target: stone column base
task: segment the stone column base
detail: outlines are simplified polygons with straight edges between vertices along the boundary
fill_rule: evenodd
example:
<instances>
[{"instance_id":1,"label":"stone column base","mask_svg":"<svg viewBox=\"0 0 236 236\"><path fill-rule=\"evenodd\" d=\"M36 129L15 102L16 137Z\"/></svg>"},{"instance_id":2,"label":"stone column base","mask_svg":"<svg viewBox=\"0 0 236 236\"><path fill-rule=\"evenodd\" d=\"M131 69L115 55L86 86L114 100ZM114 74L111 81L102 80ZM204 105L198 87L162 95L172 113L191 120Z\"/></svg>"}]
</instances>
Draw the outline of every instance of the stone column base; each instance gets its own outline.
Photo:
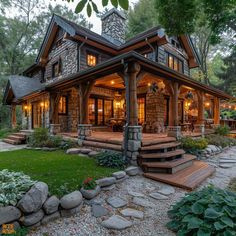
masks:
<instances>
[{"instance_id":1,"label":"stone column base","mask_svg":"<svg viewBox=\"0 0 236 236\"><path fill-rule=\"evenodd\" d=\"M195 124L194 127L194 131L198 133L202 133L201 134L203 138L205 134L205 125L203 124Z\"/></svg>"},{"instance_id":2,"label":"stone column base","mask_svg":"<svg viewBox=\"0 0 236 236\"><path fill-rule=\"evenodd\" d=\"M61 124L50 124L50 134L55 135L61 132Z\"/></svg>"},{"instance_id":3,"label":"stone column base","mask_svg":"<svg viewBox=\"0 0 236 236\"><path fill-rule=\"evenodd\" d=\"M78 124L78 144L82 146L83 142L86 138L87 137L91 136L92 134L92 125L90 124Z\"/></svg>"},{"instance_id":4,"label":"stone column base","mask_svg":"<svg viewBox=\"0 0 236 236\"><path fill-rule=\"evenodd\" d=\"M178 139L181 138L182 134L181 133L181 126L168 126L167 129L167 136L170 137L174 137Z\"/></svg>"},{"instance_id":5,"label":"stone column base","mask_svg":"<svg viewBox=\"0 0 236 236\"><path fill-rule=\"evenodd\" d=\"M132 165L137 165L137 157L139 154L139 149L141 148L142 134L142 126L129 126L127 127L128 131L128 139L126 144L125 141L125 132L124 135L124 140L123 145L127 145L127 154L126 152L127 157L130 161ZM125 151L125 147L123 147L124 149Z\"/></svg>"}]
</instances>

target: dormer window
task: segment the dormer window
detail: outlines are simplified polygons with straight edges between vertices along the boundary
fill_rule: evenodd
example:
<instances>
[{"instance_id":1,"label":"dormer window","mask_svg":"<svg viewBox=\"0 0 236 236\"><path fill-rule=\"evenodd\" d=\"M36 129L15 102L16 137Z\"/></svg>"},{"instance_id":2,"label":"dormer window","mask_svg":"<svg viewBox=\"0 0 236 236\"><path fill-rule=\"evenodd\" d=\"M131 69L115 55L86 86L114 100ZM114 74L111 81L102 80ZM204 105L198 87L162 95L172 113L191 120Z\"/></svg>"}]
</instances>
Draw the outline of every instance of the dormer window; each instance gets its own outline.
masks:
<instances>
[{"instance_id":1,"label":"dormer window","mask_svg":"<svg viewBox=\"0 0 236 236\"><path fill-rule=\"evenodd\" d=\"M87 65L91 67L98 65L97 64L97 55L91 53L87 53Z\"/></svg>"},{"instance_id":2,"label":"dormer window","mask_svg":"<svg viewBox=\"0 0 236 236\"><path fill-rule=\"evenodd\" d=\"M60 76L62 72L61 59L60 59L52 65L52 78L54 78Z\"/></svg>"}]
</instances>

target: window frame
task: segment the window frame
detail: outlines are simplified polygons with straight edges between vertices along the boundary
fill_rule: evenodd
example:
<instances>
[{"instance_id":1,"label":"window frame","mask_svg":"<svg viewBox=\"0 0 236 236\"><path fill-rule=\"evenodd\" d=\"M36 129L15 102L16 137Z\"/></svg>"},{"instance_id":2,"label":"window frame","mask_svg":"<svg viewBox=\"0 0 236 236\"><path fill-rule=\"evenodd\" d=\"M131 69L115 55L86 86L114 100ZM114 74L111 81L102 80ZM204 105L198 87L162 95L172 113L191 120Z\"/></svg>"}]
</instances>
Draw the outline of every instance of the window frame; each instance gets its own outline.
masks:
<instances>
[{"instance_id":1,"label":"window frame","mask_svg":"<svg viewBox=\"0 0 236 236\"><path fill-rule=\"evenodd\" d=\"M66 95L62 95L59 100L58 107L58 115L67 116L68 114L68 96ZM59 108L60 100L63 98L65 98L65 110L67 111L63 112L59 112Z\"/></svg>"},{"instance_id":2,"label":"window frame","mask_svg":"<svg viewBox=\"0 0 236 236\"><path fill-rule=\"evenodd\" d=\"M88 67L95 67L98 63L98 59L99 55L96 53L91 51L86 51L86 63ZM96 64L94 65L89 65L88 61L88 57L89 55L92 56L94 56L96 60Z\"/></svg>"},{"instance_id":3,"label":"window frame","mask_svg":"<svg viewBox=\"0 0 236 236\"><path fill-rule=\"evenodd\" d=\"M183 73L184 69L183 68L184 64L183 60L180 59L176 56L171 53L167 52L166 51L167 59L167 64L168 68L171 68L171 69L180 73ZM172 63L172 67L170 65L170 57L174 58L173 59ZM175 61L177 61L177 66L178 70L173 69L175 68ZM180 66L181 65L183 66Z\"/></svg>"},{"instance_id":4,"label":"window frame","mask_svg":"<svg viewBox=\"0 0 236 236\"><path fill-rule=\"evenodd\" d=\"M147 122L146 121L146 112L147 114L146 109L146 104L147 98L146 97L146 93L140 93L142 94L137 94L137 101L138 103L138 99L144 99L144 119L143 123ZM139 107L138 109L138 115L139 113Z\"/></svg>"},{"instance_id":5,"label":"window frame","mask_svg":"<svg viewBox=\"0 0 236 236\"><path fill-rule=\"evenodd\" d=\"M59 59L52 64L52 78L56 78L60 76L62 73L62 63L61 58ZM55 75L55 67L58 63L58 75Z\"/></svg>"}]
</instances>

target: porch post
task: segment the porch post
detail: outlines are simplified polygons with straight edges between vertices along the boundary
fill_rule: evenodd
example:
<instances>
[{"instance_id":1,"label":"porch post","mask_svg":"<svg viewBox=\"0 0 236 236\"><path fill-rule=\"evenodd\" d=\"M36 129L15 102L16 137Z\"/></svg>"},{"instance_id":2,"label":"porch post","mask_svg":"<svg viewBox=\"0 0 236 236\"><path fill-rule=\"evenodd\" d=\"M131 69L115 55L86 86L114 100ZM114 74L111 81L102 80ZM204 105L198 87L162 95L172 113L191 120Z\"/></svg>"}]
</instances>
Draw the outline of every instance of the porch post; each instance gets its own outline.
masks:
<instances>
[{"instance_id":1,"label":"porch post","mask_svg":"<svg viewBox=\"0 0 236 236\"><path fill-rule=\"evenodd\" d=\"M126 97L126 123L124 133L124 154L126 158L128 158L133 165L137 165L137 158L139 154L139 148L141 147L142 135L142 126L138 126L138 112L137 89L137 76L140 71L140 66L137 62L132 62L127 65L127 68L124 75L125 79L126 91L125 89Z\"/></svg>"},{"instance_id":2,"label":"porch post","mask_svg":"<svg viewBox=\"0 0 236 236\"><path fill-rule=\"evenodd\" d=\"M14 105L11 105L11 123L12 129L16 128L17 124L16 119L16 105L12 104Z\"/></svg>"},{"instance_id":3,"label":"porch post","mask_svg":"<svg viewBox=\"0 0 236 236\"><path fill-rule=\"evenodd\" d=\"M200 132L203 138L205 134L205 121L204 116L205 108L204 110L205 95L203 91L197 91L197 94L196 92L198 99L198 111L197 124L194 125L194 129L196 132Z\"/></svg>"},{"instance_id":4,"label":"porch post","mask_svg":"<svg viewBox=\"0 0 236 236\"><path fill-rule=\"evenodd\" d=\"M91 136L92 132L91 128L92 126L93 125L89 124L89 112L88 107L89 97L91 93L92 88L95 82L95 81L90 82L88 81L89 82L84 82L80 83L78 88L79 92L79 114L78 133L78 144L82 146L83 142L86 138L86 137Z\"/></svg>"},{"instance_id":5,"label":"porch post","mask_svg":"<svg viewBox=\"0 0 236 236\"><path fill-rule=\"evenodd\" d=\"M170 108L171 110L169 118L168 135L168 136L173 137L179 138L181 135L181 127L179 126L178 109L178 100L180 89L179 83L177 82L173 82L169 84L171 93L170 102Z\"/></svg>"},{"instance_id":6,"label":"porch post","mask_svg":"<svg viewBox=\"0 0 236 236\"><path fill-rule=\"evenodd\" d=\"M61 126L59 122L58 109L58 107L60 99L60 93L50 93L49 98L50 107L49 111L50 129L50 134L52 134L54 135L61 132Z\"/></svg>"},{"instance_id":7,"label":"porch post","mask_svg":"<svg viewBox=\"0 0 236 236\"><path fill-rule=\"evenodd\" d=\"M220 125L220 99L217 97L215 97L214 100L214 127L216 127Z\"/></svg>"}]
</instances>

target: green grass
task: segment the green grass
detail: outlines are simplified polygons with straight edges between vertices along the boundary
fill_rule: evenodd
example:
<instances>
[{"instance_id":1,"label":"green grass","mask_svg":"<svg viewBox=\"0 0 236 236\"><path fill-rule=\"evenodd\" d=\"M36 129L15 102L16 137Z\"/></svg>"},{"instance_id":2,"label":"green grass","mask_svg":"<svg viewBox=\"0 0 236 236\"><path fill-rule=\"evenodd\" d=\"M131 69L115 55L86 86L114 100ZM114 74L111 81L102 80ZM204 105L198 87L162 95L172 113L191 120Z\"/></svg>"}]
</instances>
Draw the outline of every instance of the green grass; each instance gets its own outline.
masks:
<instances>
[{"instance_id":1,"label":"green grass","mask_svg":"<svg viewBox=\"0 0 236 236\"><path fill-rule=\"evenodd\" d=\"M18 151L4 152L0 152L0 170L7 169L13 171L21 171L30 176L34 180L42 181L48 184L49 188L51 194L55 194L61 196L66 193L79 189L80 189L83 180L89 177L97 179L102 177L109 176L118 169L115 169L98 166L97 165L94 159L89 158L81 157L77 155L68 155L61 151L50 152L30 150L16 150Z\"/></svg>"}]
</instances>

